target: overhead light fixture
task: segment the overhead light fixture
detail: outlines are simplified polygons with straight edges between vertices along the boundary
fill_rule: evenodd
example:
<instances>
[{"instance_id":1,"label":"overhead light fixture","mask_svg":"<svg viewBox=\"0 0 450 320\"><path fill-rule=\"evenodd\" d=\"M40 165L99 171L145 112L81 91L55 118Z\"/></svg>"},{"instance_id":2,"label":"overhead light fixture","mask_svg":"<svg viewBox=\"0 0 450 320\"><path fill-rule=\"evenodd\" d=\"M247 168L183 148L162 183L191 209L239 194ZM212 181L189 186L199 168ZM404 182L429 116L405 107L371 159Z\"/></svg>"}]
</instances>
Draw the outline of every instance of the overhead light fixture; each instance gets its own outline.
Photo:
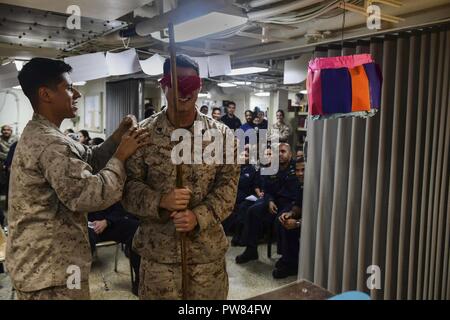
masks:
<instances>
[{"instance_id":1,"label":"overhead light fixture","mask_svg":"<svg viewBox=\"0 0 450 320\"><path fill-rule=\"evenodd\" d=\"M238 27L247 23L248 19L249 18L217 12L211 12L211 13L174 25L175 37L175 42L184 42L200 38L225 31L234 28ZM144 22L136 26L136 33L141 36L147 36L149 33L145 30L148 28L147 24ZM150 33L153 38L166 42L170 42L167 33L167 29L164 29L165 36L161 37L160 31L156 32ZM150 29L153 26L149 25Z\"/></svg>"},{"instance_id":2,"label":"overhead light fixture","mask_svg":"<svg viewBox=\"0 0 450 320\"><path fill-rule=\"evenodd\" d=\"M306 95L307 94L307 90L301 90L300 93Z\"/></svg>"},{"instance_id":3,"label":"overhead light fixture","mask_svg":"<svg viewBox=\"0 0 450 320\"><path fill-rule=\"evenodd\" d=\"M198 96L200 98L209 98L207 99L211 98L211 97L210 93L199 93Z\"/></svg>"},{"instance_id":4,"label":"overhead light fixture","mask_svg":"<svg viewBox=\"0 0 450 320\"><path fill-rule=\"evenodd\" d=\"M270 96L270 92L258 92L254 94L257 96L262 97L268 97Z\"/></svg>"},{"instance_id":5,"label":"overhead light fixture","mask_svg":"<svg viewBox=\"0 0 450 320\"><path fill-rule=\"evenodd\" d=\"M239 75L250 74L266 72L270 69L266 67L243 67L245 68L240 68L232 69L228 76L235 76Z\"/></svg>"},{"instance_id":6,"label":"overhead light fixture","mask_svg":"<svg viewBox=\"0 0 450 320\"><path fill-rule=\"evenodd\" d=\"M21 90L22 89L20 85L16 86L14 86L13 89L17 89Z\"/></svg>"},{"instance_id":7,"label":"overhead light fixture","mask_svg":"<svg viewBox=\"0 0 450 320\"><path fill-rule=\"evenodd\" d=\"M221 87L226 87L224 88L231 87L236 87L237 85L233 83L224 82L222 83L218 83L218 86Z\"/></svg>"},{"instance_id":8,"label":"overhead light fixture","mask_svg":"<svg viewBox=\"0 0 450 320\"><path fill-rule=\"evenodd\" d=\"M244 81L233 81L234 84L239 85L250 85L251 83L252 82Z\"/></svg>"},{"instance_id":9,"label":"overhead light fixture","mask_svg":"<svg viewBox=\"0 0 450 320\"><path fill-rule=\"evenodd\" d=\"M82 86L86 85L87 82L85 81L81 81L77 82L74 82L73 85L76 86Z\"/></svg>"}]
</instances>

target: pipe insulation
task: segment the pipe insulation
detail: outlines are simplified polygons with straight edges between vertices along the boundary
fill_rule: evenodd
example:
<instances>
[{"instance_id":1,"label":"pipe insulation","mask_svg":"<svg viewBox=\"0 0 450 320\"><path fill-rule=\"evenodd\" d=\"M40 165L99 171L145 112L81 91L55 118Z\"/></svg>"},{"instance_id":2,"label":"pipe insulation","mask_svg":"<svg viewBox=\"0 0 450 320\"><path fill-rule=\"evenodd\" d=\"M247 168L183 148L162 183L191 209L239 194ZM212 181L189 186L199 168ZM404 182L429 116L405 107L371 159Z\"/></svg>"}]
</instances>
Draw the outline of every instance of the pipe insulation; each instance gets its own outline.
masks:
<instances>
[{"instance_id":1,"label":"pipe insulation","mask_svg":"<svg viewBox=\"0 0 450 320\"><path fill-rule=\"evenodd\" d=\"M302 0L298 1L294 1L294 2L272 8L247 13L249 20L254 21L263 19L275 16L286 13L316 4L317 4L317 0Z\"/></svg>"},{"instance_id":2,"label":"pipe insulation","mask_svg":"<svg viewBox=\"0 0 450 320\"><path fill-rule=\"evenodd\" d=\"M275 3L283 1L284 0L253 0L248 3L248 5L249 7L254 8L264 6Z\"/></svg>"}]
</instances>

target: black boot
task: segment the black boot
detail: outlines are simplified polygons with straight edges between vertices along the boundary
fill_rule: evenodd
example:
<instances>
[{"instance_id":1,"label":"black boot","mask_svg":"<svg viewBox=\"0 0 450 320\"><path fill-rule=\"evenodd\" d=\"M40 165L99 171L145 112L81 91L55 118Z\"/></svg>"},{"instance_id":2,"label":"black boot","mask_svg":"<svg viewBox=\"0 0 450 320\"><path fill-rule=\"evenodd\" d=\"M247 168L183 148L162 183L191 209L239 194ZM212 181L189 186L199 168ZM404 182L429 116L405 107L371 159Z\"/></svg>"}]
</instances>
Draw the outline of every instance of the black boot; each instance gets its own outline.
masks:
<instances>
[{"instance_id":1,"label":"black boot","mask_svg":"<svg viewBox=\"0 0 450 320\"><path fill-rule=\"evenodd\" d=\"M287 266L281 265L280 267L275 269L272 274L274 279L282 279L291 276L297 275L298 273L298 267L296 266Z\"/></svg>"},{"instance_id":2,"label":"black boot","mask_svg":"<svg viewBox=\"0 0 450 320\"><path fill-rule=\"evenodd\" d=\"M278 269L284 267L285 265L284 261L283 261L281 257L280 260L279 258L275 264L275 268Z\"/></svg>"},{"instance_id":3,"label":"black boot","mask_svg":"<svg viewBox=\"0 0 450 320\"><path fill-rule=\"evenodd\" d=\"M257 248L251 247L247 247L243 253L242 254L237 256L236 259L235 258L237 264L242 264L248 262L252 260L256 260L258 259L258 255Z\"/></svg>"}]
</instances>

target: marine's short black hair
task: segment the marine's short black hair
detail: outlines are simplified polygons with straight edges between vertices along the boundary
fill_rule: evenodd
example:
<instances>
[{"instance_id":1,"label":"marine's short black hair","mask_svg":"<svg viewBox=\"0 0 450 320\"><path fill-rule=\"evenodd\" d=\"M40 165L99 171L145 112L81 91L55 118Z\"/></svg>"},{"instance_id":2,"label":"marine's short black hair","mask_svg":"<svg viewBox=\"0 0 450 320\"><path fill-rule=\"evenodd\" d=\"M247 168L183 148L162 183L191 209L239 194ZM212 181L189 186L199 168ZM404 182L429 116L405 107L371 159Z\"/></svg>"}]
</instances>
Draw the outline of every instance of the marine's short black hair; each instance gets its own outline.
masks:
<instances>
[{"instance_id":1,"label":"marine's short black hair","mask_svg":"<svg viewBox=\"0 0 450 320\"><path fill-rule=\"evenodd\" d=\"M214 107L212 110L212 113L217 110L221 112L223 112L220 110L222 109L218 107Z\"/></svg>"},{"instance_id":2,"label":"marine's short black hair","mask_svg":"<svg viewBox=\"0 0 450 320\"><path fill-rule=\"evenodd\" d=\"M197 74L198 76L199 74L199 66L197 62L190 57L184 54L180 54L176 56L176 63L177 67L191 68L195 70ZM171 64L170 57L166 59L164 63L163 68L164 75L169 75L171 71L170 68Z\"/></svg>"},{"instance_id":3,"label":"marine's short black hair","mask_svg":"<svg viewBox=\"0 0 450 320\"><path fill-rule=\"evenodd\" d=\"M34 108L37 106L38 100L38 89L43 86L45 86L54 89L63 79L61 74L72 71L72 67L61 60L57 60L45 58L34 58L27 62L19 73L18 78L22 89L25 95L27 96Z\"/></svg>"},{"instance_id":4,"label":"marine's short black hair","mask_svg":"<svg viewBox=\"0 0 450 320\"><path fill-rule=\"evenodd\" d=\"M245 111L244 114L245 115L248 113L250 113L254 119L255 115L254 112L251 110L249 109Z\"/></svg>"},{"instance_id":5,"label":"marine's short black hair","mask_svg":"<svg viewBox=\"0 0 450 320\"><path fill-rule=\"evenodd\" d=\"M281 113L284 118L285 114L283 110L279 109L279 111L278 109L276 113Z\"/></svg>"}]
</instances>

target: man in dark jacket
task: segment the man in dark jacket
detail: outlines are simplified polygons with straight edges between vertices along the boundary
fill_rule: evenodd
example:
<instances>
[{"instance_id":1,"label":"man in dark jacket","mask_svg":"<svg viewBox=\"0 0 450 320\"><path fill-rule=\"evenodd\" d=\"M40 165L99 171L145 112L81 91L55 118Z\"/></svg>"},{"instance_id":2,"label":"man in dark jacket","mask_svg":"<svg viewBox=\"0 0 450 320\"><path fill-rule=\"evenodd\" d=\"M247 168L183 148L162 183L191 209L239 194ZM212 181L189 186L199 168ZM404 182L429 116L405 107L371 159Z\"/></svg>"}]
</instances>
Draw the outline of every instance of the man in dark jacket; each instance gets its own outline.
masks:
<instances>
[{"instance_id":1,"label":"man in dark jacket","mask_svg":"<svg viewBox=\"0 0 450 320\"><path fill-rule=\"evenodd\" d=\"M241 120L237 117L235 115L236 108L236 104L233 102L229 102L228 106L227 107L227 114L226 114L221 118L221 122L222 122L230 128L230 129L235 130L240 128L242 124L241 125Z\"/></svg>"},{"instance_id":2,"label":"man in dark jacket","mask_svg":"<svg viewBox=\"0 0 450 320\"><path fill-rule=\"evenodd\" d=\"M88 222L89 239L92 253L94 253L97 243L107 241L114 241L120 243L125 244L126 255L130 258L131 265L136 276L136 280L133 284L133 291L137 296L137 292L139 281L139 275L140 257L132 249L132 241L135 233L139 225L139 221L133 216L126 212L119 202L108 208L102 211L90 213L88 215Z\"/></svg>"},{"instance_id":3,"label":"man in dark jacket","mask_svg":"<svg viewBox=\"0 0 450 320\"><path fill-rule=\"evenodd\" d=\"M296 173L298 180L299 178L300 185L294 205L291 211L283 212L279 217L278 221L276 221L277 227L277 235L278 253L282 256L275 265L275 268L272 274L274 278L279 279L298 274L299 248L300 231L302 212L303 188L304 166L304 158L299 158L296 162Z\"/></svg>"},{"instance_id":4,"label":"man in dark jacket","mask_svg":"<svg viewBox=\"0 0 450 320\"><path fill-rule=\"evenodd\" d=\"M226 234L233 234L232 245L237 245L239 241L237 240L240 236L241 230L242 230L243 218L242 212L246 212L247 208L254 203L253 202L245 199L248 197L255 194L256 181L257 172L255 166L249 163L249 145L245 145L243 155L245 162L241 167L240 175L236 199L234 209L231 215L222 223Z\"/></svg>"},{"instance_id":5,"label":"man in dark jacket","mask_svg":"<svg viewBox=\"0 0 450 320\"><path fill-rule=\"evenodd\" d=\"M292 153L289 144L282 142L279 146L279 160L280 168L276 174L267 176L261 176L259 189L263 192L262 198L249 208L245 216L243 235L242 241L247 246L244 252L236 257L236 263L241 264L249 261L258 259L258 254L257 250L258 238L262 233L264 228L264 224L272 225L276 218L282 213L291 211L296 199L299 188L299 181L296 176L295 165L295 161L292 161Z\"/></svg>"}]
</instances>

